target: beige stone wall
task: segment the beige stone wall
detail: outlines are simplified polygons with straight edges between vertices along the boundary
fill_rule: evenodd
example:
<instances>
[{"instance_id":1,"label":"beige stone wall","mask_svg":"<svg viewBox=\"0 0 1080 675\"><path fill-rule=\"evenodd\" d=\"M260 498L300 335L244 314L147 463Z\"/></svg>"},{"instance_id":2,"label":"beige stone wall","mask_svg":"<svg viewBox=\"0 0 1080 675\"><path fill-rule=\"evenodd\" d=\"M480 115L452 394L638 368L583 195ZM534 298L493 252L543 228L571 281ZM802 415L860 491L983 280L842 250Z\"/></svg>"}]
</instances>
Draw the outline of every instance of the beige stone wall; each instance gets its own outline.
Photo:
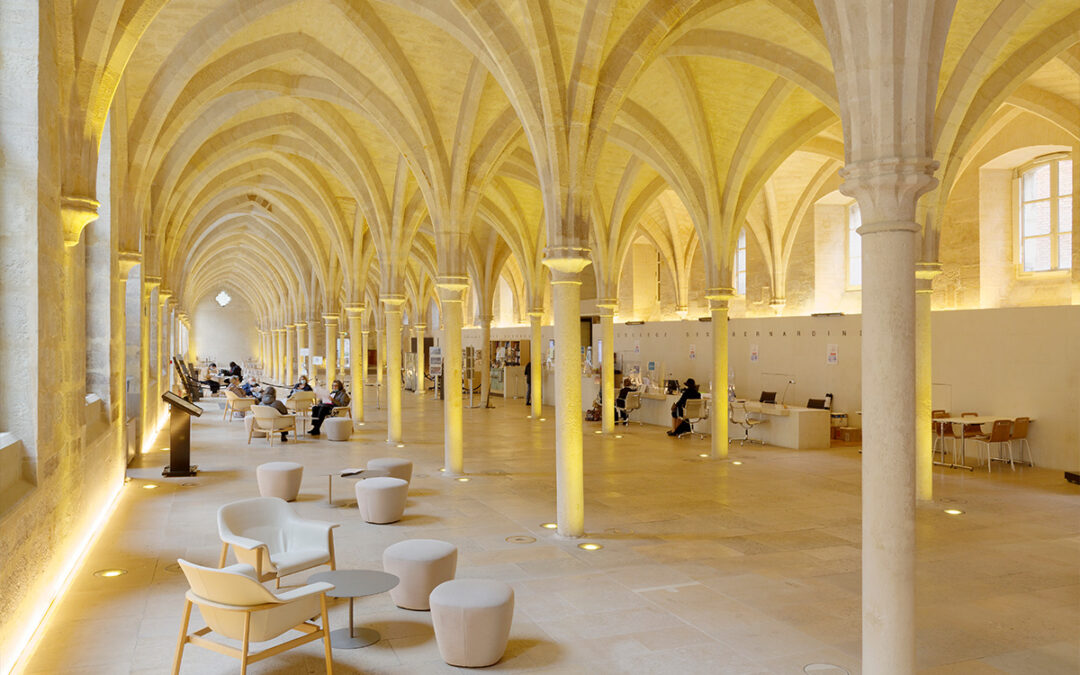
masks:
<instances>
[{"instance_id":1,"label":"beige stone wall","mask_svg":"<svg viewBox=\"0 0 1080 675\"><path fill-rule=\"evenodd\" d=\"M207 296L196 305L193 314L193 330L196 353L199 359L209 358L224 368L231 360L241 364L258 353L258 336L255 314L245 300L237 294L233 294L230 303L224 307L219 306L212 296Z\"/></svg>"}]
</instances>

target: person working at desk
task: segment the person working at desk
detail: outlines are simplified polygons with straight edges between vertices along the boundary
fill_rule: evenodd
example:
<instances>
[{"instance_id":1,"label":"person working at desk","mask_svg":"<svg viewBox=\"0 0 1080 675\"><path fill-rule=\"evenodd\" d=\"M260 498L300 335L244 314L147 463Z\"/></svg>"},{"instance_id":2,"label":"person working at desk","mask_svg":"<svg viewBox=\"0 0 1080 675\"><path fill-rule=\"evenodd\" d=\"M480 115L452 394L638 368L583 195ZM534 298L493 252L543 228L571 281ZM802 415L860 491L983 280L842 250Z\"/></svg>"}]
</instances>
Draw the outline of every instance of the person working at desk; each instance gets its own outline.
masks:
<instances>
[{"instance_id":1,"label":"person working at desk","mask_svg":"<svg viewBox=\"0 0 1080 675\"><path fill-rule=\"evenodd\" d=\"M693 378L690 378L685 381L685 386L679 399L672 407L672 415L673 421L671 430L666 433L670 436L676 436L680 426L684 423L683 414L687 400L696 399L700 399L701 395Z\"/></svg>"},{"instance_id":2,"label":"person working at desk","mask_svg":"<svg viewBox=\"0 0 1080 675\"><path fill-rule=\"evenodd\" d=\"M622 387L619 392L615 403L617 416L616 421L621 421L625 427L628 423L628 414L625 409L627 395L634 390L631 379L629 378L624 378Z\"/></svg>"}]
</instances>

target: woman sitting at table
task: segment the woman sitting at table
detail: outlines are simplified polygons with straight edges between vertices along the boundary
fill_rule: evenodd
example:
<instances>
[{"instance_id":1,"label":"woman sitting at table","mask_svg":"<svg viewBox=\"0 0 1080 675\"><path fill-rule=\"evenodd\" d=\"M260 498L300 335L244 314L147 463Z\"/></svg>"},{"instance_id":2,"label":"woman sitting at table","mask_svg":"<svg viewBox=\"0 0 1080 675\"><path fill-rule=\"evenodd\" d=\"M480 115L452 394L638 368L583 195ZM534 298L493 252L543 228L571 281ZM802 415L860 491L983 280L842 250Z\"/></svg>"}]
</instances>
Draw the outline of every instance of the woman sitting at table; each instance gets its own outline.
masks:
<instances>
[{"instance_id":1,"label":"woman sitting at table","mask_svg":"<svg viewBox=\"0 0 1080 675\"><path fill-rule=\"evenodd\" d=\"M321 425L325 418L337 407L343 407L348 406L350 402L350 398L347 392L345 392L343 384L341 380L334 380L332 384L332 390L329 394L328 400L312 407L311 412L313 423L312 429L307 433L314 436L320 435L320 431Z\"/></svg>"},{"instance_id":2,"label":"woman sitting at table","mask_svg":"<svg viewBox=\"0 0 1080 675\"><path fill-rule=\"evenodd\" d=\"M686 401L693 399L700 399L701 395L693 378L690 378L685 381L685 387L680 398L672 407L672 415L673 421L671 430L666 433L670 436L676 436L680 426L684 421L683 417Z\"/></svg>"}]
</instances>

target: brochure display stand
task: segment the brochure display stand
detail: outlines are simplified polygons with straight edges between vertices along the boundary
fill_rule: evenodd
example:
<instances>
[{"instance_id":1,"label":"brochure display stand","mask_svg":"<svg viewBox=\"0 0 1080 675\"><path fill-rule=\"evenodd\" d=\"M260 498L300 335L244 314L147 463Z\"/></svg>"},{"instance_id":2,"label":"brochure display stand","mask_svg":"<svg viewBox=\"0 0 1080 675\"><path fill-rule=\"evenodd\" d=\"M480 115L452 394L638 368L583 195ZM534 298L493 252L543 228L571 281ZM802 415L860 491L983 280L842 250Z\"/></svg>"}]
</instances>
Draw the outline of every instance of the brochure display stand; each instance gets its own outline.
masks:
<instances>
[{"instance_id":1,"label":"brochure display stand","mask_svg":"<svg viewBox=\"0 0 1080 675\"><path fill-rule=\"evenodd\" d=\"M198 467L190 464L190 420L191 416L200 417L203 411L197 406L171 392L165 392L162 396L162 400L170 404L170 464L163 468L162 476L170 477L193 476L197 474Z\"/></svg>"}]
</instances>

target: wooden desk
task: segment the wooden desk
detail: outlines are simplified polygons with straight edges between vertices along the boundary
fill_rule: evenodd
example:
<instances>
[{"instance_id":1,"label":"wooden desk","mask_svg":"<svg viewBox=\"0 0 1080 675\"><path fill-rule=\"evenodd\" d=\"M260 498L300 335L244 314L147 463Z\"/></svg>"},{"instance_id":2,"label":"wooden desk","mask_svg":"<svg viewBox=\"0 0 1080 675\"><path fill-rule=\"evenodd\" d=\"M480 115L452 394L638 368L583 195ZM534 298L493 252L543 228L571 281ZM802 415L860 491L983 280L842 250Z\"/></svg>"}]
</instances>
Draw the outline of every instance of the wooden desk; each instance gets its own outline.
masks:
<instances>
[{"instance_id":1,"label":"wooden desk","mask_svg":"<svg viewBox=\"0 0 1080 675\"><path fill-rule=\"evenodd\" d=\"M745 401L748 412L767 419L768 421L755 427L754 432L755 436L770 445L796 449L826 449L830 447L831 417L829 410L761 403L753 401ZM736 425L732 425L736 432L740 428Z\"/></svg>"}]
</instances>

